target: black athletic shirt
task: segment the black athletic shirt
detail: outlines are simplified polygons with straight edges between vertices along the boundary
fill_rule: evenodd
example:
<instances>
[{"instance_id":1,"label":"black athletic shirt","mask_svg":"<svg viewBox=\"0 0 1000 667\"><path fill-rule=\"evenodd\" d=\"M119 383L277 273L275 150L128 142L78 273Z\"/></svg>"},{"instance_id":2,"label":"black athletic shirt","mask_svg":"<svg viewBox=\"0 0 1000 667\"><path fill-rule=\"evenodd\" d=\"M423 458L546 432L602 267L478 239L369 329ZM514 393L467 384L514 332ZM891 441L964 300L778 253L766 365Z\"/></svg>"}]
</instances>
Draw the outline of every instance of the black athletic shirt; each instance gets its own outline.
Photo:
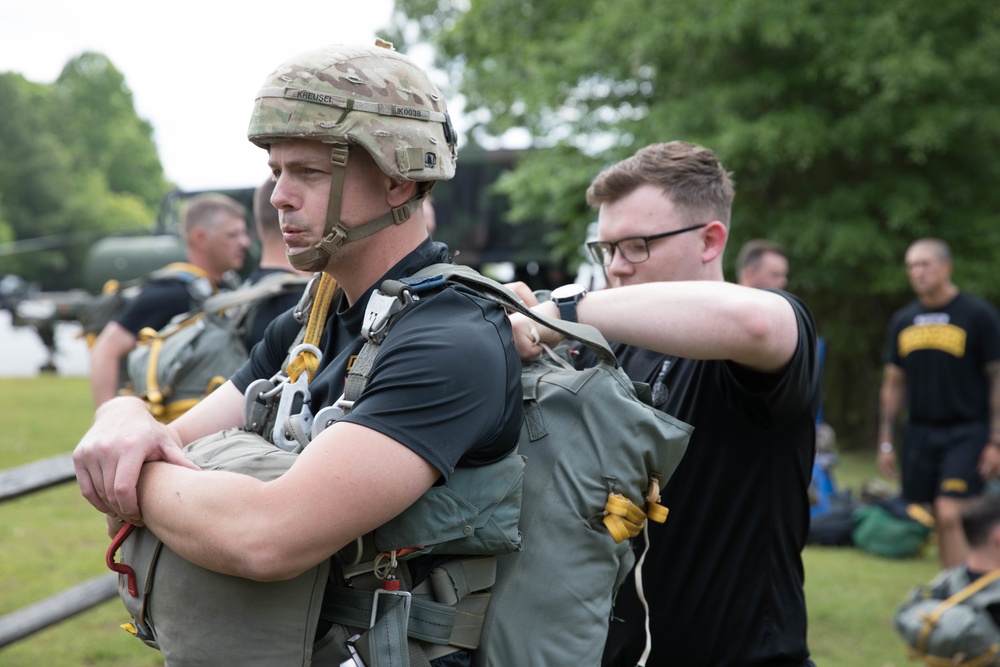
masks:
<instances>
[{"instance_id":1,"label":"black athletic shirt","mask_svg":"<svg viewBox=\"0 0 1000 667\"><path fill-rule=\"evenodd\" d=\"M246 328L243 335L243 340L248 351L261 340L268 325L280 315L296 306L302 295L302 289L272 296L257 303L252 306L246 320ZM253 285L270 275L277 274L287 274L293 276L297 274L289 270L278 268L261 268L257 267L248 278L246 284Z\"/></svg>"},{"instance_id":2,"label":"black athletic shirt","mask_svg":"<svg viewBox=\"0 0 1000 667\"><path fill-rule=\"evenodd\" d=\"M158 330L164 327L174 316L191 311L196 305L188 286L189 280L178 278L158 278L146 283L140 292L113 320L137 337L141 329L148 327Z\"/></svg>"},{"instance_id":3,"label":"black athletic shirt","mask_svg":"<svg viewBox=\"0 0 1000 667\"><path fill-rule=\"evenodd\" d=\"M820 399L820 378L815 326L809 311L798 298L776 291L791 302L798 322L799 346L787 369L779 375L758 374L729 362L679 359L628 346L614 345L616 355L631 379L651 384L656 407L695 427L685 456L661 495L670 513L664 525L649 523L651 546L642 569L645 596L650 605L653 650L646 665L678 667L808 666L802 556L809 524L808 488L814 455L815 421ZM644 647L643 613L631 574L618 594L603 665L634 667ZM637 555L643 550L642 537L633 540ZM579 367L594 363L582 352Z\"/></svg>"},{"instance_id":4,"label":"black athletic shirt","mask_svg":"<svg viewBox=\"0 0 1000 667\"><path fill-rule=\"evenodd\" d=\"M917 299L895 313L888 328L884 360L902 368L905 372L910 421L932 425L947 425L989 419L989 381L983 370L986 365L1000 358L1000 316L990 302L961 292L943 308L927 309Z\"/></svg>"},{"instance_id":5,"label":"black athletic shirt","mask_svg":"<svg viewBox=\"0 0 1000 667\"><path fill-rule=\"evenodd\" d=\"M450 288L418 299L393 325L370 372L368 384L345 420L377 430L411 449L434 466L447 478L457 465L482 465L502 458L516 446L523 415L520 381L521 363L513 344L509 321L503 309L462 289ZM323 355L319 371L310 386L312 413L334 402L343 394L346 374L363 344L359 332L373 287L349 309L344 298L334 302L320 345ZM258 378L271 378L279 369L301 326L288 311L269 326L262 343L254 348L248 361L232 378L240 392ZM447 246L427 240L378 280L407 277L426 265L449 261Z\"/></svg>"}]
</instances>

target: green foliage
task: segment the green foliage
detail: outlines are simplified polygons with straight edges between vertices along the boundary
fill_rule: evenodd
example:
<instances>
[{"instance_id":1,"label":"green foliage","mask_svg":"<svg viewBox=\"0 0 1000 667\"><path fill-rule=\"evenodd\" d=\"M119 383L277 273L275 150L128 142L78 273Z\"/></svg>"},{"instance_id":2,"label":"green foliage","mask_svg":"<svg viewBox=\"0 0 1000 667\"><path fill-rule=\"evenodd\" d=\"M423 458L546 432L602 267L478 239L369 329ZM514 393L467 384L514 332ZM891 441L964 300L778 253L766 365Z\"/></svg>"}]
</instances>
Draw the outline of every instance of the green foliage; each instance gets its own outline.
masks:
<instances>
[{"instance_id":1,"label":"green foliage","mask_svg":"<svg viewBox=\"0 0 1000 667\"><path fill-rule=\"evenodd\" d=\"M23 242L4 253L4 273L15 273L48 289L64 289L81 285L80 271L89 242L106 232L148 227L155 218L155 210L168 188L152 137L152 126L136 116L132 98L122 76L104 56L86 52L70 61L54 84L31 83L18 74L0 72L0 242ZM44 238L49 250L22 249L25 241Z\"/></svg>"},{"instance_id":2,"label":"green foliage","mask_svg":"<svg viewBox=\"0 0 1000 667\"><path fill-rule=\"evenodd\" d=\"M759 0L677 0L655 3L626 0L611 4L585 0L397 0L397 33L431 40L455 90L466 97L466 114L477 122L471 131L483 145L514 128L527 129L536 150L501 186L522 197L511 212L512 219L551 219L560 256L570 256L594 214L583 205L583 194L598 165L617 160L650 143L681 138L711 147L734 173L737 187L729 256L747 239L764 236L783 244L790 254L792 290L806 297L829 343L827 395L830 420L860 443L873 438L881 334L891 312L910 297L901 261L906 245L922 235L940 236L951 243L957 260L955 279L961 287L994 299L1000 296L992 265L1000 239L1000 190L995 187L1000 167L1000 5L964 0L951 3L893 0L879 3Z\"/></svg>"}]
</instances>

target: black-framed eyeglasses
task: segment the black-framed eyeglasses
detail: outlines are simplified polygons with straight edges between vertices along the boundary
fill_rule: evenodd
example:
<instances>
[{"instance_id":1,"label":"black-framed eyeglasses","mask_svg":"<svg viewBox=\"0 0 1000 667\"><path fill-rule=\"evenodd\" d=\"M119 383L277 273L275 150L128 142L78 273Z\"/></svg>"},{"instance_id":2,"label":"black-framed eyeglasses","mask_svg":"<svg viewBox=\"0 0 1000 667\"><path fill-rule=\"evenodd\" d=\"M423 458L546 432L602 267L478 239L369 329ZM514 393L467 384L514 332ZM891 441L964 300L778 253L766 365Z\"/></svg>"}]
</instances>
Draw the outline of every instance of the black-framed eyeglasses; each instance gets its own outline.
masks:
<instances>
[{"instance_id":1,"label":"black-framed eyeglasses","mask_svg":"<svg viewBox=\"0 0 1000 667\"><path fill-rule=\"evenodd\" d=\"M649 258L648 242L706 227L708 223L683 228L650 236L629 237L616 242L600 241L593 241L586 244L595 261L605 266L611 265L616 250L621 253L624 259L633 264L642 263Z\"/></svg>"}]
</instances>

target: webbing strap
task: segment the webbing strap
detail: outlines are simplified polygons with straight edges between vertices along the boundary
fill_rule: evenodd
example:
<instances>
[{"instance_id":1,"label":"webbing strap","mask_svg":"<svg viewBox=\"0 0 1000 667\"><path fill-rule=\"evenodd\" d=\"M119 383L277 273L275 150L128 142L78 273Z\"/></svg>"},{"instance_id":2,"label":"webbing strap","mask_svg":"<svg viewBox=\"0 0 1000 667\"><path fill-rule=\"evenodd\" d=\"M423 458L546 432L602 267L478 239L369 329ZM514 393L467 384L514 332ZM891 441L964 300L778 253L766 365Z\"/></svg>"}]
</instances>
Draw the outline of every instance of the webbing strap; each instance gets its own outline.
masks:
<instances>
[{"instance_id":1,"label":"webbing strap","mask_svg":"<svg viewBox=\"0 0 1000 667\"><path fill-rule=\"evenodd\" d=\"M379 351L379 344L371 341L366 341L360 352L352 365L347 377L345 385L344 399L353 403L359 398L367 383L370 372Z\"/></svg>"},{"instance_id":2,"label":"webbing strap","mask_svg":"<svg viewBox=\"0 0 1000 667\"><path fill-rule=\"evenodd\" d=\"M407 592L405 596L387 591L377 591L374 599L378 604L371 626L366 634L366 642L371 659L366 660L366 664L375 667L410 667L410 655L407 629L410 606L410 597Z\"/></svg>"},{"instance_id":3,"label":"webbing strap","mask_svg":"<svg viewBox=\"0 0 1000 667\"><path fill-rule=\"evenodd\" d=\"M977 580L940 603L925 619L917 644L916 650L919 654L924 655L928 639L941 616L950 608L960 603L1000 578L1000 569L993 571ZM974 663L959 663L968 666Z\"/></svg>"},{"instance_id":4,"label":"webbing strap","mask_svg":"<svg viewBox=\"0 0 1000 667\"><path fill-rule=\"evenodd\" d=\"M543 325L585 345L602 361L616 368L619 363L603 336L598 330L590 325L545 317L525 305L522 299L507 287L481 274L467 266L441 263L426 267L415 274L418 278L440 274L450 282L462 284L476 291L483 297L507 309L516 311Z\"/></svg>"},{"instance_id":5,"label":"webbing strap","mask_svg":"<svg viewBox=\"0 0 1000 667\"><path fill-rule=\"evenodd\" d=\"M308 380L312 381L318 368L319 360L313 351L306 346L317 348L325 326L330 305L336 286L336 282L329 274L322 272L316 295L310 309L309 319L305 328L304 343L296 357L289 361L285 370L291 382L295 382L304 370L307 374Z\"/></svg>"},{"instance_id":6,"label":"webbing strap","mask_svg":"<svg viewBox=\"0 0 1000 667\"><path fill-rule=\"evenodd\" d=\"M493 556L483 557L457 558L444 562L433 570L429 578L431 588L437 601L446 604L455 605L472 593L490 588L496 581L497 558Z\"/></svg>"},{"instance_id":7,"label":"webbing strap","mask_svg":"<svg viewBox=\"0 0 1000 667\"><path fill-rule=\"evenodd\" d=\"M410 605L407 635L413 638L437 644L449 644L456 613L456 607L435 602L419 597L412 597ZM338 586L331 589L323 600L321 618L350 627L361 628L369 628L373 603L373 591Z\"/></svg>"}]
</instances>

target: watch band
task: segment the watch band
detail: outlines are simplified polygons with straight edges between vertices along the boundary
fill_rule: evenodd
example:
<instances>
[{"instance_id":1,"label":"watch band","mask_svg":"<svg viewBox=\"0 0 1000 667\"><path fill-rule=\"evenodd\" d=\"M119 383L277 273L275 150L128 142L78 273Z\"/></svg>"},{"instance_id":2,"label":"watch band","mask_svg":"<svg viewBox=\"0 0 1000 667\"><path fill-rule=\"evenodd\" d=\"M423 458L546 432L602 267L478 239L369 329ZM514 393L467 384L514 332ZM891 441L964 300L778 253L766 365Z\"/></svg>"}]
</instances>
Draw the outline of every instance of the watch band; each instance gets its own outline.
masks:
<instances>
[{"instance_id":1,"label":"watch band","mask_svg":"<svg viewBox=\"0 0 1000 667\"><path fill-rule=\"evenodd\" d=\"M570 298L572 299L561 300L557 300L556 304L559 310L560 317L563 321L572 322L578 322L577 313L577 298Z\"/></svg>"}]
</instances>

